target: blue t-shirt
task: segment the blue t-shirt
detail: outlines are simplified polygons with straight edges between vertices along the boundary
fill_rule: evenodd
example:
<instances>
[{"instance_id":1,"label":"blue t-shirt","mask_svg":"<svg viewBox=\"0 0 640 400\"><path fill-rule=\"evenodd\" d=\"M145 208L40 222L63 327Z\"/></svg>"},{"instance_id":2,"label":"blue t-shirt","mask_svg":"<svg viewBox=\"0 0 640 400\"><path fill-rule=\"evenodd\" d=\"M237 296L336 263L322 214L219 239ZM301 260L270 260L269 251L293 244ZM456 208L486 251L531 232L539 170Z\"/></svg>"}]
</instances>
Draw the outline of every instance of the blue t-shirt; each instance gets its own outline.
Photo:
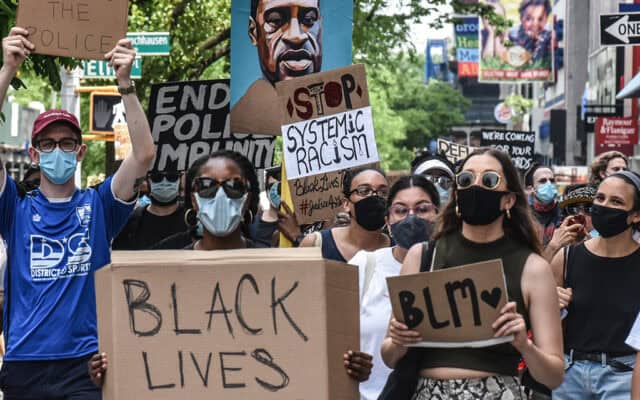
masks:
<instances>
[{"instance_id":1,"label":"blue t-shirt","mask_svg":"<svg viewBox=\"0 0 640 400\"><path fill-rule=\"evenodd\" d=\"M116 199L111 189L112 177L108 179L96 189L76 190L69 201L51 202L37 189L21 197L13 180L7 176L0 198L0 234L6 239L9 258L5 278L5 294L8 298L4 310L6 349L5 361L50 360L80 357L96 352L98 348L94 271L110 262L110 245L113 238L122 229L133 209L135 201L129 204Z\"/></svg>"}]
</instances>

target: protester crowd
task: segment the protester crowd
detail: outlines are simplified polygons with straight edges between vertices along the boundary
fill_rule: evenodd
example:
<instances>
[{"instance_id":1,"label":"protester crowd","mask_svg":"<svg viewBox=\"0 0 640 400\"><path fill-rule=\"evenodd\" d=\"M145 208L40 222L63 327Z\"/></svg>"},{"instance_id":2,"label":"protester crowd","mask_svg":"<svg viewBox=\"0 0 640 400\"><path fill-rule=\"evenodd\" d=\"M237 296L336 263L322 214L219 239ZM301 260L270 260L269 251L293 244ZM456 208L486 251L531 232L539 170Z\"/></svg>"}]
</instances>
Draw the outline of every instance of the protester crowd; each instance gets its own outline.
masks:
<instances>
[{"instance_id":1,"label":"protester crowd","mask_svg":"<svg viewBox=\"0 0 640 400\"><path fill-rule=\"evenodd\" d=\"M278 169L266 171L263 193L258 173L246 157L233 151L218 151L198 159L187 171L149 171L155 151L148 122L129 79L135 52L125 38L104 57L115 69L127 114L132 150L114 175L95 187L79 190L72 175L86 152L77 118L62 109L41 113L33 125L30 153L35 168L17 184L4 169L0 170L0 232L7 246L0 246L0 265L5 263L3 328L6 350L0 377L0 388L7 399L99 399L110 356L98 350L94 270L109 263L111 250L219 250L276 247L283 236L296 247L319 247L324 258L357 265L359 276L361 349L348 349L344 356L345 373L360 382L361 399L514 399L537 398L572 399L630 399L640 399L640 370L633 371L640 342L640 299L634 290L640 279L640 244L636 235L640 226L640 175L629 171L628 159L621 153L607 152L594 161L589 184L567 186L561 196L552 168L538 164L522 175L505 153L482 147L454 166L441 154L420 153L412 164L412 172L392 182L380 168L364 167L347 170L342 181L343 203L341 216L316 233L302 231L291 208L281 200L281 184ZM445 349L410 347L424 339L392 316L386 278L470 264L493 259L502 259L509 300L492 326L497 338L513 335L512 341L486 347ZM33 47L24 29L14 27L3 41L3 64L0 74L0 104L4 99L10 82ZM74 268L55 269L58 264Z\"/></svg>"}]
</instances>

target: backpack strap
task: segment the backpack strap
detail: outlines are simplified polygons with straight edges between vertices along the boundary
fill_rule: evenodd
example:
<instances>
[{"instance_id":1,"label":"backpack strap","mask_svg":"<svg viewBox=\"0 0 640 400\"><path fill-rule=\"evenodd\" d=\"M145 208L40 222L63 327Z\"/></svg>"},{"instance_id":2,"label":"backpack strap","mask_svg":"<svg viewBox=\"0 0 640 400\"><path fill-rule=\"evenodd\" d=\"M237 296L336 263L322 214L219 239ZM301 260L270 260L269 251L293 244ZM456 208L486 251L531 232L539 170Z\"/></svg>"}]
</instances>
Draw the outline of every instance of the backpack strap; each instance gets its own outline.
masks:
<instances>
[{"instance_id":1,"label":"backpack strap","mask_svg":"<svg viewBox=\"0 0 640 400\"><path fill-rule=\"evenodd\" d=\"M420 267L420 272L432 271L433 262L435 257L435 247L436 242L428 241L422 242L422 253Z\"/></svg>"},{"instance_id":2,"label":"backpack strap","mask_svg":"<svg viewBox=\"0 0 640 400\"><path fill-rule=\"evenodd\" d=\"M366 261L364 275L364 279L362 297L363 299L370 286L376 267L376 257L374 252L366 252Z\"/></svg>"},{"instance_id":3,"label":"backpack strap","mask_svg":"<svg viewBox=\"0 0 640 400\"><path fill-rule=\"evenodd\" d=\"M563 252L564 259L563 262L563 287L567 287L567 283L568 267L570 253L573 246L569 245L564 247Z\"/></svg>"},{"instance_id":4,"label":"backpack strap","mask_svg":"<svg viewBox=\"0 0 640 400\"><path fill-rule=\"evenodd\" d=\"M138 235L139 230L141 226L142 218L145 212L149 205L146 205L135 208L131 217L131 224L128 236L129 243L134 243Z\"/></svg>"},{"instance_id":5,"label":"backpack strap","mask_svg":"<svg viewBox=\"0 0 640 400\"><path fill-rule=\"evenodd\" d=\"M321 249L323 241L321 232L320 231L317 231L313 232L315 239L313 247L320 247Z\"/></svg>"}]
</instances>

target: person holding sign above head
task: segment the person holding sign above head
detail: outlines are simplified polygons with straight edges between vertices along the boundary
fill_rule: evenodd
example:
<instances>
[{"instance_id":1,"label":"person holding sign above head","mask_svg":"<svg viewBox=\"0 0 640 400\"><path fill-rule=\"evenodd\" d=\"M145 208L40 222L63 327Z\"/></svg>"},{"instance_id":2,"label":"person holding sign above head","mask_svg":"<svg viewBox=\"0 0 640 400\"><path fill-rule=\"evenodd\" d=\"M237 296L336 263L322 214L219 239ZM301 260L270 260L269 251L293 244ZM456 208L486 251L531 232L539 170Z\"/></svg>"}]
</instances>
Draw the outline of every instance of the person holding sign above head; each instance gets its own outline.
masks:
<instances>
[{"instance_id":1,"label":"person holding sign above head","mask_svg":"<svg viewBox=\"0 0 640 400\"><path fill-rule=\"evenodd\" d=\"M555 284L549 265L540 255L540 245L517 171L508 155L500 151L486 148L477 150L464 160L455 181L451 200L440 214L433 258L424 258L422 245L413 246L402 265L401 276L427 270L436 270L496 259L502 259L509 301L500 311L501 316L492 324L496 338L512 335L512 342L479 348L421 348L412 374L420 375L413 399L521 399L521 391L518 379L518 364L521 358L525 360L532 376L541 383L552 388L561 384L563 376L562 339ZM387 365L393 369L407 354L407 346L424 341L418 332L408 329L405 324L392 318L382 348L382 356ZM533 334L533 340L527 337L529 327Z\"/></svg>"},{"instance_id":2,"label":"person holding sign above head","mask_svg":"<svg viewBox=\"0 0 640 400\"><path fill-rule=\"evenodd\" d=\"M321 247L323 258L344 262L350 259L360 250L373 251L390 245L390 238L381 231L385 224L386 200L389 189L387 178L381 170L370 167L361 167L345 171L343 179L343 193L345 197L343 204L344 211L350 215L350 221L348 226L322 230L308 235L300 242L300 247Z\"/></svg>"},{"instance_id":3,"label":"person holding sign above head","mask_svg":"<svg viewBox=\"0 0 640 400\"><path fill-rule=\"evenodd\" d=\"M361 400L377 400L391 370L385 366L380 357L380 347L386 334L391 308L386 281L386 277L398 275L407 253L414 244L424 242L430 238L440 203L437 189L434 184L421 175L402 176L394 183L389 192L386 221L396 245L379 249L373 252L359 251L348 263L359 267L360 297L360 333L362 350L374 355L372 372L369 381L360 384Z\"/></svg>"},{"instance_id":4,"label":"person holding sign above head","mask_svg":"<svg viewBox=\"0 0 640 400\"><path fill-rule=\"evenodd\" d=\"M34 164L39 165L41 172L40 188L20 196L17 185L0 164L0 232L7 242L9 259L5 276L6 304L4 315L7 350L0 374L0 386L6 399L100 399L100 393L91 382L86 369L86 361L98 350L94 271L110 262L110 243L125 224L135 204L139 188L155 154L155 148L147 120L129 76L136 54L129 39L122 39L105 57L113 68L126 111L132 150L114 176L108 178L96 189L79 190L75 185L74 176L77 165L87 153L79 123L74 115L64 110L50 110L39 115L34 122L29 153ZM0 105L4 100L9 84L24 60L35 50L25 29L14 27L3 41L3 65L0 71Z\"/></svg>"},{"instance_id":5,"label":"person holding sign above head","mask_svg":"<svg viewBox=\"0 0 640 400\"><path fill-rule=\"evenodd\" d=\"M592 224L600 235L578 245L568 247L553 258L552 266L558 286L571 290L560 306L566 306L567 314L564 320L564 345L566 370L564 383L553 392L553 398L558 400L583 398L614 399L629 399L631 391L631 379L637 352L625 342L640 308L640 297L637 292L640 279L640 246L632 237L640 223L640 175L629 171L622 171L605 178L598 188L591 211Z\"/></svg>"}]
</instances>

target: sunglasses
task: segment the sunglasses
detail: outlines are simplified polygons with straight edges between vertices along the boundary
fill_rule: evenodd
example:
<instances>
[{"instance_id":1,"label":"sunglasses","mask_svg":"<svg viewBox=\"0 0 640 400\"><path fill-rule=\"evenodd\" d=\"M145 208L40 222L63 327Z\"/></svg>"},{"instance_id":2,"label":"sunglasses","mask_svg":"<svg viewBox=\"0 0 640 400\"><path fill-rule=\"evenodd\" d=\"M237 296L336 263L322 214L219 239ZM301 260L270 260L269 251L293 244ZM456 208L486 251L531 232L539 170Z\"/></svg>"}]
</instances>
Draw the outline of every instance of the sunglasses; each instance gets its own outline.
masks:
<instances>
[{"instance_id":1,"label":"sunglasses","mask_svg":"<svg viewBox=\"0 0 640 400\"><path fill-rule=\"evenodd\" d=\"M446 176L440 176L424 175L426 179L427 179L433 183L433 184L437 185L446 190L449 190L452 186L452 179Z\"/></svg>"},{"instance_id":2,"label":"sunglasses","mask_svg":"<svg viewBox=\"0 0 640 400\"><path fill-rule=\"evenodd\" d=\"M496 189L499 185L502 178L500 174L494 171L486 171L481 176L481 185L486 188L491 190ZM473 172L469 171L463 171L456 175L456 182L458 189L466 189L473 185L477 181L477 176Z\"/></svg>"},{"instance_id":3,"label":"sunglasses","mask_svg":"<svg viewBox=\"0 0 640 400\"><path fill-rule=\"evenodd\" d=\"M577 205L567 206L566 209L567 214L572 215L578 215L581 210L585 215L591 215L592 209L592 205L588 204L590 205Z\"/></svg>"},{"instance_id":4,"label":"sunglasses","mask_svg":"<svg viewBox=\"0 0 640 400\"><path fill-rule=\"evenodd\" d=\"M159 183L164 179L174 182L180 179L182 173L178 172L152 172L154 173L149 173L148 176L149 180L154 183Z\"/></svg>"},{"instance_id":5,"label":"sunglasses","mask_svg":"<svg viewBox=\"0 0 640 400\"><path fill-rule=\"evenodd\" d=\"M238 199L244 196L248 192L248 188L243 181L238 178L233 178L220 182L214 179L205 177L200 177L195 180L194 189L201 198L215 198L219 188L221 187L229 198Z\"/></svg>"}]
</instances>

